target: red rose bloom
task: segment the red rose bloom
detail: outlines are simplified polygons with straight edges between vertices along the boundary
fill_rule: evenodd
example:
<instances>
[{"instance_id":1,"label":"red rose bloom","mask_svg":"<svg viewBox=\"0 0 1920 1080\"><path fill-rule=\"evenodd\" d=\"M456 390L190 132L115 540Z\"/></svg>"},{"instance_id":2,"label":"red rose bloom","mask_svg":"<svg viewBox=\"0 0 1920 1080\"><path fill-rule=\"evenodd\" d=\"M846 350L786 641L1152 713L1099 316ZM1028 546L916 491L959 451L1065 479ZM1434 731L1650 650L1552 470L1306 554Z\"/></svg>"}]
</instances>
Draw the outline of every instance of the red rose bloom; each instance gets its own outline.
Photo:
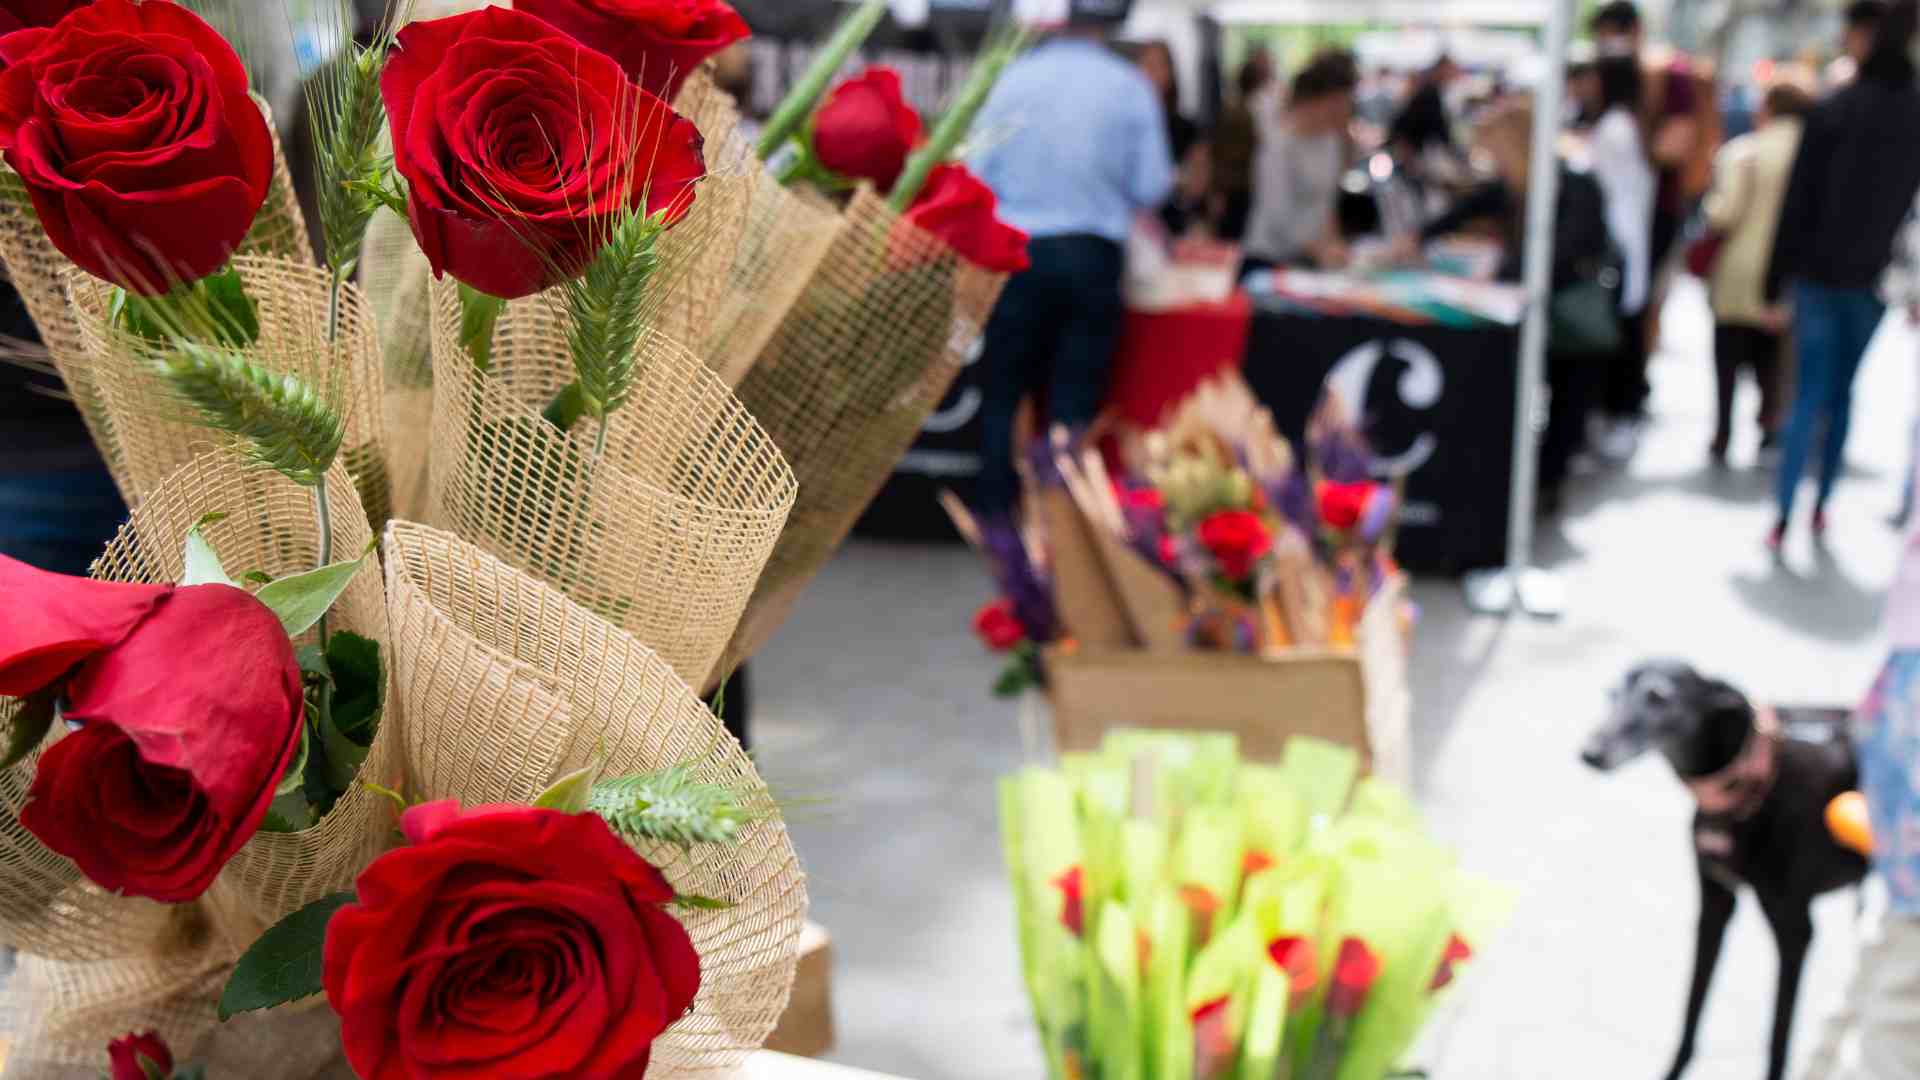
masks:
<instances>
[{"instance_id":1,"label":"red rose bloom","mask_svg":"<svg viewBox=\"0 0 1920 1080\"><path fill-rule=\"evenodd\" d=\"M1290 996L1297 998L1312 990L1317 983L1316 959L1311 942L1300 936L1289 936L1276 939L1268 947L1269 957L1274 965L1288 977Z\"/></svg>"},{"instance_id":2,"label":"red rose bloom","mask_svg":"<svg viewBox=\"0 0 1920 1080\"><path fill-rule=\"evenodd\" d=\"M50 28L24 28L0 40L0 150L23 180L47 235L59 252L90 273L145 294L158 294L181 282L196 281L218 271L245 237L267 195L273 169L273 147L265 119L248 94L247 73L235 51L215 30L187 9L167 1L98 0ZM14 15L40 8L16 3Z\"/></svg>"},{"instance_id":3,"label":"red rose bloom","mask_svg":"<svg viewBox=\"0 0 1920 1080\"><path fill-rule=\"evenodd\" d=\"M149 1080L149 1071L145 1063L151 1063L154 1072L161 1077L172 1077L175 1065L171 1050L154 1030L126 1035L109 1043L110 1080Z\"/></svg>"},{"instance_id":4,"label":"red rose bloom","mask_svg":"<svg viewBox=\"0 0 1920 1080\"><path fill-rule=\"evenodd\" d=\"M348 1063L366 1080L524 1078L528 1080L622 1080L644 1076L655 1039L690 1008L700 985L700 960L683 926L664 909L676 894L660 872L618 839L599 816L516 806L461 807L447 800L411 808L400 823L409 845L383 854L356 881L357 900L332 916L324 942L322 975L327 999L339 1018Z\"/></svg>"},{"instance_id":5,"label":"red rose bloom","mask_svg":"<svg viewBox=\"0 0 1920 1080\"><path fill-rule=\"evenodd\" d=\"M1342 941L1336 960L1326 1003L1327 1011L1334 1016L1351 1018L1360 1011L1374 983L1381 973L1381 960L1359 938L1349 937Z\"/></svg>"},{"instance_id":6,"label":"red rose bloom","mask_svg":"<svg viewBox=\"0 0 1920 1080\"><path fill-rule=\"evenodd\" d=\"M991 652L1002 653L1010 651L1027 639L1027 631L1016 615L1011 600L1001 599L987 603L977 612L973 622L973 630L984 646Z\"/></svg>"},{"instance_id":7,"label":"red rose bloom","mask_svg":"<svg viewBox=\"0 0 1920 1080\"><path fill-rule=\"evenodd\" d=\"M811 121L813 155L829 170L848 179L870 181L882 192L890 191L904 169L909 155L923 134L920 115L905 101L899 74L889 67L873 67L835 87L825 98Z\"/></svg>"},{"instance_id":8,"label":"red rose bloom","mask_svg":"<svg viewBox=\"0 0 1920 1080\"><path fill-rule=\"evenodd\" d=\"M1374 496L1376 485L1367 482L1341 484L1328 482L1321 485L1318 495L1321 520L1330 527L1341 530L1350 530L1357 526L1365 515L1369 502Z\"/></svg>"},{"instance_id":9,"label":"red rose bloom","mask_svg":"<svg viewBox=\"0 0 1920 1080\"><path fill-rule=\"evenodd\" d=\"M671 102L685 80L704 60L751 35L745 20L724 0L514 0L514 7L546 21L590 47L611 57L648 91Z\"/></svg>"},{"instance_id":10,"label":"red rose bloom","mask_svg":"<svg viewBox=\"0 0 1920 1080\"><path fill-rule=\"evenodd\" d=\"M1193 1010L1191 1016L1194 1039L1193 1074L1194 1080L1209 1080L1223 1073L1234 1062L1237 1043L1231 1028L1228 997L1223 996L1205 1003Z\"/></svg>"},{"instance_id":11,"label":"red rose bloom","mask_svg":"<svg viewBox=\"0 0 1920 1080\"><path fill-rule=\"evenodd\" d=\"M531 15L489 6L468 14L409 25L398 34L398 48L382 75L382 91L389 114L397 171L408 181L411 228L437 275L450 274L474 289L502 299L522 298L576 276L597 252L610 217L629 206L680 218L692 205L694 184L704 176L701 139L693 124L632 83L618 65Z\"/></svg>"},{"instance_id":12,"label":"red rose bloom","mask_svg":"<svg viewBox=\"0 0 1920 1080\"><path fill-rule=\"evenodd\" d=\"M1126 510L1139 512L1145 514L1159 514L1164 512L1166 504L1164 496L1158 489L1150 487L1120 488L1116 486L1121 502Z\"/></svg>"},{"instance_id":13,"label":"red rose bloom","mask_svg":"<svg viewBox=\"0 0 1920 1080\"><path fill-rule=\"evenodd\" d=\"M50 849L75 861L86 876L104 888L167 902L189 901L205 892L223 867L257 830L298 745L304 691L291 643L274 613L245 591L227 585L177 586L112 583L54 575L0 556L0 595L8 598L8 614L0 622L0 695L22 697L49 689L64 691L63 719L78 728L43 751L20 822Z\"/></svg>"},{"instance_id":14,"label":"red rose bloom","mask_svg":"<svg viewBox=\"0 0 1920 1080\"><path fill-rule=\"evenodd\" d=\"M51 27L58 23L65 15L89 4L92 0L0 0L0 34L10 33L20 29L38 27Z\"/></svg>"},{"instance_id":15,"label":"red rose bloom","mask_svg":"<svg viewBox=\"0 0 1920 1080\"><path fill-rule=\"evenodd\" d=\"M905 216L906 221L935 236L968 261L988 271L1012 274L1029 268L1028 234L999 220L995 195L963 165L949 162L935 167L919 197Z\"/></svg>"},{"instance_id":16,"label":"red rose bloom","mask_svg":"<svg viewBox=\"0 0 1920 1080\"><path fill-rule=\"evenodd\" d=\"M1061 924L1077 937L1084 937L1084 874L1081 867L1075 865L1050 884L1062 893Z\"/></svg>"},{"instance_id":17,"label":"red rose bloom","mask_svg":"<svg viewBox=\"0 0 1920 1080\"><path fill-rule=\"evenodd\" d=\"M1237 581L1250 578L1258 562L1270 552L1272 543L1272 535L1262 518L1253 512L1234 510L1217 512L1201 522L1196 533L1198 541L1213 555L1225 577Z\"/></svg>"},{"instance_id":18,"label":"red rose bloom","mask_svg":"<svg viewBox=\"0 0 1920 1080\"><path fill-rule=\"evenodd\" d=\"M1472 947L1457 934L1452 934L1450 938L1442 958L1429 985L1429 992L1436 992L1450 985L1455 979L1457 966L1471 959L1473 955Z\"/></svg>"}]
</instances>

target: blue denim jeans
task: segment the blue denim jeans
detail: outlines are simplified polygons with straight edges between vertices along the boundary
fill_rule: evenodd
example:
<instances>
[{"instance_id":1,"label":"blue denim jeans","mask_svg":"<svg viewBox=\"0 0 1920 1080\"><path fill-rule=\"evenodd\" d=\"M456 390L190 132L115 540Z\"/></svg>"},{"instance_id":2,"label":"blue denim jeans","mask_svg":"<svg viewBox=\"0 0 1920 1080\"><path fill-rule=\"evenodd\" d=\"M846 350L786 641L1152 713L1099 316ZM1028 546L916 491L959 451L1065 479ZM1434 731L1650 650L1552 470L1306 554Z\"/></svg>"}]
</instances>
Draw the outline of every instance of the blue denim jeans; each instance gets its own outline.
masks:
<instances>
[{"instance_id":1,"label":"blue denim jeans","mask_svg":"<svg viewBox=\"0 0 1920 1080\"><path fill-rule=\"evenodd\" d=\"M85 575L127 517L127 508L105 467L37 472L0 472L0 553L45 570L73 575Z\"/></svg>"},{"instance_id":2,"label":"blue denim jeans","mask_svg":"<svg viewBox=\"0 0 1920 1080\"><path fill-rule=\"evenodd\" d=\"M1850 424L1853 383L1861 362L1886 310L1872 290L1830 288L1802 282L1794 290L1794 324L1798 365L1795 400L1782 437L1782 454L1776 492L1781 520L1787 522L1817 434L1824 424L1816 508L1824 508L1844 466L1844 451Z\"/></svg>"}]
</instances>

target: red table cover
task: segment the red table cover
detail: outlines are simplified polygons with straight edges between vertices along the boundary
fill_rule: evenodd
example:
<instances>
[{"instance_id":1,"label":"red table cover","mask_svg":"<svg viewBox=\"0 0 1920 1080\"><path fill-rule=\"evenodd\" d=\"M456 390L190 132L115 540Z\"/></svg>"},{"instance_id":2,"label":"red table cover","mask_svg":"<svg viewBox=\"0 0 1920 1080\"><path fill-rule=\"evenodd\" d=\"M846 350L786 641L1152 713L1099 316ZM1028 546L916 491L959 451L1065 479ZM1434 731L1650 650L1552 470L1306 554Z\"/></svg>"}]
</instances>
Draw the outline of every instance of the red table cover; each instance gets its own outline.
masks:
<instances>
[{"instance_id":1,"label":"red table cover","mask_svg":"<svg viewBox=\"0 0 1920 1080\"><path fill-rule=\"evenodd\" d=\"M1237 291L1225 303L1201 304L1154 312L1128 310L1107 395L1107 412L1122 422L1146 429L1157 425L1165 411L1191 393L1201 382L1222 371L1239 369L1243 365L1251 322L1252 305L1246 293Z\"/></svg>"}]
</instances>

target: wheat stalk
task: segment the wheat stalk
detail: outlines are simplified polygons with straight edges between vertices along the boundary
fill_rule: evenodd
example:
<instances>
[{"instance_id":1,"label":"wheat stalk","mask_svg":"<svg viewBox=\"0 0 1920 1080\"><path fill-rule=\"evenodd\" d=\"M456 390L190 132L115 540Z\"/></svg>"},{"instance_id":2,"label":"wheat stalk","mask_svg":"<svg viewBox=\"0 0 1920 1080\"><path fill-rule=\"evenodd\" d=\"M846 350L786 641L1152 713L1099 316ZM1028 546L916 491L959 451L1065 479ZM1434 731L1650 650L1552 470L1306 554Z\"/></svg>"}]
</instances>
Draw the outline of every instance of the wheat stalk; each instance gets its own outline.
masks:
<instances>
[{"instance_id":1,"label":"wheat stalk","mask_svg":"<svg viewBox=\"0 0 1920 1080\"><path fill-rule=\"evenodd\" d=\"M767 815L767 810L748 806L736 791L726 786L697 780L690 764L679 764L652 773L595 782L589 797L589 810L602 816L617 833L630 842L648 841L670 843L686 849L701 843L733 843L744 826Z\"/></svg>"},{"instance_id":2,"label":"wheat stalk","mask_svg":"<svg viewBox=\"0 0 1920 1080\"><path fill-rule=\"evenodd\" d=\"M386 117L379 81L398 29L410 19L415 0L393 0L369 46L353 45L354 9L351 0L337 0L327 8L331 23L329 29L345 47L343 55L308 82L306 92L318 179L317 200L326 262L339 278L349 277L357 263L367 229L375 210L392 200L392 155L382 148Z\"/></svg>"},{"instance_id":3,"label":"wheat stalk","mask_svg":"<svg viewBox=\"0 0 1920 1080\"><path fill-rule=\"evenodd\" d=\"M157 361L158 369L178 397L198 412L203 424L243 439L249 456L304 486L318 485L336 457L346 434L343 419L311 386L297 376L266 371L233 349L177 339Z\"/></svg>"}]
</instances>

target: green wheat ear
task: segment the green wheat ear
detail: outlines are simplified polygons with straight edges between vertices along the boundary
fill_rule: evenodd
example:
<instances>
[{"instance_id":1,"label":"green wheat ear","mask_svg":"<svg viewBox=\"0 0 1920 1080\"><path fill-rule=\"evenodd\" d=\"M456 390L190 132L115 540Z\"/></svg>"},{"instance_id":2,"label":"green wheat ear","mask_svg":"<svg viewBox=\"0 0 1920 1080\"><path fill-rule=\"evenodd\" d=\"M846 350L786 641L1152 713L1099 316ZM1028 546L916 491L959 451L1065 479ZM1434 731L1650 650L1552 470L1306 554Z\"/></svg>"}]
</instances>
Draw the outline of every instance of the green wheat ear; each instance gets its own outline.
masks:
<instances>
[{"instance_id":1,"label":"green wheat ear","mask_svg":"<svg viewBox=\"0 0 1920 1080\"><path fill-rule=\"evenodd\" d=\"M733 843L744 826L767 815L767 809L747 806L736 791L725 786L696 780L691 765L681 764L647 774L600 781L592 787L588 809L604 818L618 835L631 842L643 840L670 843L687 850L698 843Z\"/></svg>"},{"instance_id":2,"label":"green wheat ear","mask_svg":"<svg viewBox=\"0 0 1920 1080\"><path fill-rule=\"evenodd\" d=\"M612 228L608 240L580 277L562 286L570 318L567 334L581 389L586 394L588 410L601 419L626 404L637 376L636 348L652 311L646 302L648 286L660 264L657 242L664 229L663 218L630 212Z\"/></svg>"},{"instance_id":3,"label":"green wheat ear","mask_svg":"<svg viewBox=\"0 0 1920 1080\"><path fill-rule=\"evenodd\" d=\"M336 274L348 275L357 261L372 215L391 196L391 154L383 149L386 117L379 81L397 32L411 17L414 0L393 0L370 46L348 47L344 55L310 82L307 90L311 132L319 178L317 202L326 260ZM335 21L331 31L350 44L356 15L352 3L333 0L326 15Z\"/></svg>"},{"instance_id":4,"label":"green wheat ear","mask_svg":"<svg viewBox=\"0 0 1920 1080\"><path fill-rule=\"evenodd\" d=\"M240 438L248 456L306 487L318 484L336 458L345 436L343 417L298 376L268 372L233 350L176 339L155 363L175 394L193 409L205 425Z\"/></svg>"}]
</instances>

